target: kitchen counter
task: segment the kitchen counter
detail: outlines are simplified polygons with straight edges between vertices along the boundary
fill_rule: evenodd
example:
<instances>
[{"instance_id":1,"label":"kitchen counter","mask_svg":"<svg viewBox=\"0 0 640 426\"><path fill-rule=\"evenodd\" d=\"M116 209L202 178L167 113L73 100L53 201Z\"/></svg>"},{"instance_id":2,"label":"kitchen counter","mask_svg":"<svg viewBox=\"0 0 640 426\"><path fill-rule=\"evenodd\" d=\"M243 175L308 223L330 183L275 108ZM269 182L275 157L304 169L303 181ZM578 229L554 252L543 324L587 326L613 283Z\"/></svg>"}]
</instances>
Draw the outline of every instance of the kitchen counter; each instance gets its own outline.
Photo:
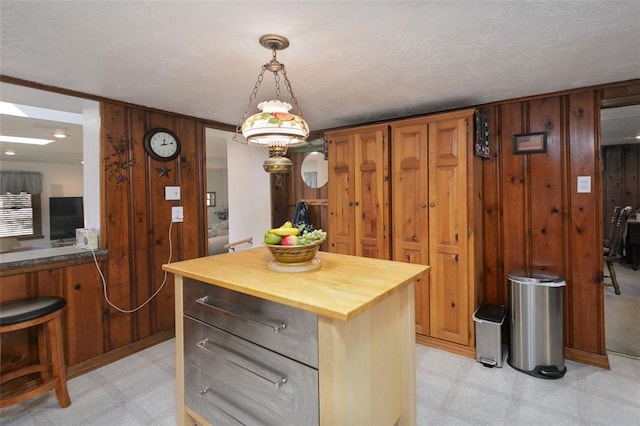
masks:
<instances>
[{"instance_id":1,"label":"kitchen counter","mask_svg":"<svg viewBox=\"0 0 640 426\"><path fill-rule=\"evenodd\" d=\"M317 314L340 320L349 320L413 281L426 271L429 267L399 262L381 261L376 259L319 252L317 257L322 263L320 268L313 271L289 273L272 271L267 265L273 258L267 248L263 247L239 252L200 258L164 265L163 269L172 273L286 305L310 311Z\"/></svg>"},{"instance_id":2,"label":"kitchen counter","mask_svg":"<svg viewBox=\"0 0 640 426\"><path fill-rule=\"evenodd\" d=\"M176 324L178 407L178 423L192 425L209 422L185 406L183 319L184 305L183 281L195 281L316 314L318 335L319 413L319 424L388 424L415 425L415 320L414 281L428 270L428 266L320 252L316 257L322 262L319 269L302 272L275 272L267 266L273 258L265 246L249 250L195 259L163 265L163 269L176 275Z\"/></svg>"},{"instance_id":3,"label":"kitchen counter","mask_svg":"<svg viewBox=\"0 0 640 426\"><path fill-rule=\"evenodd\" d=\"M0 254L0 271L2 275L11 274L44 267L49 268L56 264L74 264L74 263L91 261L93 257L91 250L78 248L74 246L67 246L65 247L41 248L25 248ZM107 255L107 250L103 249L94 250L96 257L103 258Z\"/></svg>"}]
</instances>

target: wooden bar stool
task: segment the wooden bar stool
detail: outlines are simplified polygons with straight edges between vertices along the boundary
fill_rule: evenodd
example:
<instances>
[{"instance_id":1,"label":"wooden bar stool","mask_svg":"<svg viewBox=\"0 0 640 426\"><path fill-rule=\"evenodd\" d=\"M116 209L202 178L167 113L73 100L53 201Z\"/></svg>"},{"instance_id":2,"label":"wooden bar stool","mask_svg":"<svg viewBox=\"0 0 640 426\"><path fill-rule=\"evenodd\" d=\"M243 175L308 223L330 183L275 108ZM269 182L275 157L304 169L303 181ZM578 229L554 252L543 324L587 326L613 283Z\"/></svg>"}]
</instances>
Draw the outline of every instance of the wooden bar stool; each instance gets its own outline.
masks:
<instances>
[{"instance_id":1,"label":"wooden bar stool","mask_svg":"<svg viewBox=\"0 0 640 426\"><path fill-rule=\"evenodd\" d=\"M61 314L66 304L65 299L58 297L36 297L7 302L0 304L0 335L10 332L37 326L41 326L38 330L38 363L29 365L7 373L0 376L0 385L30 374L40 373L40 383L35 386L28 386L8 392L0 398L0 409L23 401L54 389L59 403L61 407L68 407L71 403L67 387L67 380L64 356Z\"/></svg>"}]
</instances>

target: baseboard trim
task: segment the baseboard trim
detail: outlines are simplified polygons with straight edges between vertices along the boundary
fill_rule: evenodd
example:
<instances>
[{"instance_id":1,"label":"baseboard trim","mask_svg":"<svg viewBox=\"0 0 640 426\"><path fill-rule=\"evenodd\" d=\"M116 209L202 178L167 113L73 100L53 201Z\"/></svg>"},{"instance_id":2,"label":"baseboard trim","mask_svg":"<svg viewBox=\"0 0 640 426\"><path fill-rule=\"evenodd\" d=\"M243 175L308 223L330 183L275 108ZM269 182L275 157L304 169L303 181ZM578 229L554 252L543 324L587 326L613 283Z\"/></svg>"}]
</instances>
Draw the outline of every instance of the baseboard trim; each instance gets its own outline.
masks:
<instances>
[{"instance_id":1,"label":"baseboard trim","mask_svg":"<svg viewBox=\"0 0 640 426\"><path fill-rule=\"evenodd\" d=\"M420 344L438 349L457 354L463 356L476 359L476 352L475 347L470 347L457 344L445 341L428 336L416 334L416 342Z\"/></svg>"},{"instance_id":2,"label":"baseboard trim","mask_svg":"<svg viewBox=\"0 0 640 426\"><path fill-rule=\"evenodd\" d=\"M605 369L610 370L609 360L607 355L598 354L584 351L577 349L564 347L564 354L565 358L574 361L586 364Z\"/></svg>"},{"instance_id":3,"label":"baseboard trim","mask_svg":"<svg viewBox=\"0 0 640 426\"><path fill-rule=\"evenodd\" d=\"M126 357L140 351L175 337L175 329L170 329L139 340L122 347L113 350L85 361L68 367L67 372L68 379L76 377Z\"/></svg>"}]
</instances>

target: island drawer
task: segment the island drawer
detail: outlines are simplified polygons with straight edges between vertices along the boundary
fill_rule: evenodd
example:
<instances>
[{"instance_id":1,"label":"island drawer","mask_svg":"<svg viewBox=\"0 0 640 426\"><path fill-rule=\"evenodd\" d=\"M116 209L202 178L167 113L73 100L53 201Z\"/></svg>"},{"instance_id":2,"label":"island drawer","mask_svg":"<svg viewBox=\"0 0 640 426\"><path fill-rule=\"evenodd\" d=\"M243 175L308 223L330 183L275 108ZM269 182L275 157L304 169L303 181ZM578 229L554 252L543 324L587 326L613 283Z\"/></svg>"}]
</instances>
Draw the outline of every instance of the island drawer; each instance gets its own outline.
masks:
<instances>
[{"instance_id":1,"label":"island drawer","mask_svg":"<svg viewBox=\"0 0 640 426\"><path fill-rule=\"evenodd\" d=\"M310 367L194 319L185 316L184 320L185 374L185 404L213 424L317 425L319 421L318 382L318 371Z\"/></svg>"},{"instance_id":2,"label":"island drawer","mask_svg":"<svg viewBox=\"0 0 640 426\"><path fill-rule=\"evenodd\" d=\"M184 277L184 314L219 328L318 369L318 340L317 315L313 313L204 283Z\"/></svg>"}]
</instances>

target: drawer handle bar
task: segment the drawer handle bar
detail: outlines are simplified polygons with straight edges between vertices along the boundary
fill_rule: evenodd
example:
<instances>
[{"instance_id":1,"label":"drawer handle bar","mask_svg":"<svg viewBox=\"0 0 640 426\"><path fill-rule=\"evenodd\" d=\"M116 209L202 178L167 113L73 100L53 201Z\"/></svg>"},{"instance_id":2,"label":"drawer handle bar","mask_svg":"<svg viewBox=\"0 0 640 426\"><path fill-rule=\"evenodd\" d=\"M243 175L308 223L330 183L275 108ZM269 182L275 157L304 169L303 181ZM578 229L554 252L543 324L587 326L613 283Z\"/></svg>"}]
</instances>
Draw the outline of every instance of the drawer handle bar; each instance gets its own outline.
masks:
<instances>
[{"instance_id":1,"label":"drawer handle bar","mask_svg":"<svg viewBox=\"0 0 640 426\"><path fill-rule=\"evenodd\" d=\"M205 296L200 298L196 299L196 303L200 304L209 308L217 311L227 316L231 316L244 322L263 327L267 328L276 334L286 329L286 324L283 322L272 324L274 323L269 323L255 320L248 317L225 309L209 302L209 296Z\"/></svg>"},{"instance_id":2,"label":"drawer handle bar","mask_svg":"<svg viewBox=\"0 0 640 426\"><path fill-rule=\"evenodd\" d=\"M242 373L250 373L251 377L257 378L278 389L285 385L287 381L287 377L285 376L281 377L275 381L270 379L264 375L247 368L224 356L212 350L210 346L218 346L214 343L211 343L207 337L205 339L197 343L197 346L205 350L209 353L215 356L226 363L231 367Z\"/></svg>"},{"instance_id":3,"label":"drawer handle bar","mask_svg":"<svg viewBox=\"0 0 640 426\"><path fill-rule=\"evenodd\" d=\"M213 402L206 397L206 394L212 389L209 387L207 387L198 392L198 396L200 397L208 403L217 411L228 419L231 423L244 426L245 424L241 422L233 416Z\"/></svg>"}]
</instances>

